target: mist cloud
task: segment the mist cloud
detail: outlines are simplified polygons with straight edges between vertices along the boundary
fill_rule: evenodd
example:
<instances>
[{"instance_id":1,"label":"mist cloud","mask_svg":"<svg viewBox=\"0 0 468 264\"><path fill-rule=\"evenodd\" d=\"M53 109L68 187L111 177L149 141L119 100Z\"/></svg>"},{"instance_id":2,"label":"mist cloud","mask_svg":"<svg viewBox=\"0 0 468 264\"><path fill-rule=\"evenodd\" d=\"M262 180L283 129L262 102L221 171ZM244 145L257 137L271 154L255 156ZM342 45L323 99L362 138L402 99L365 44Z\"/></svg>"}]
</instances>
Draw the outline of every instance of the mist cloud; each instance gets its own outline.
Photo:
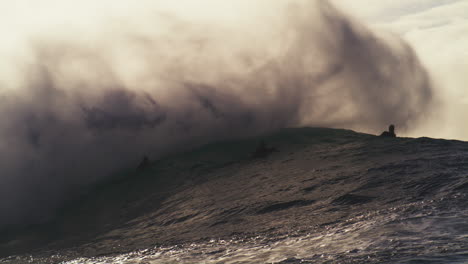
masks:
<instances>
[{"instance_id":1,"label":"mist cloud","mask_svg":"<svg viewBox=\"0 0 468 264\"><path fill-rule=\"evenodd\" d=\"M466 124L464 115L467 111L468 94L466 88L468 68L468 58L465 47L468 46L468 2L457 0L436 0L380 1L378 5L369 5L368 0L340 0L333 2L367 21L380 30L393 31L406 40L415 50L428 70L436 85L434 93L437 103L437 107L430 114L429 122L425 122L417 129L412 129L405 135L416 136L424 135L434 137L440 137L467 140L468 128Z\"/></svg>"},{"instance_id":2,"label":"mist cloud","mask_svg":"<svg viewBox=\"0 0 468 264\"><path fill-rule=\"evenodd\" d=\"M411 48L396 36L373 33L364 26L343 14L326 1L291 1L276 10L287 10L274 17L249 24L249 28L212 23L191 23L167 14L147 15L143 31L130 17L117 23L111 20L84 42L83 35L36 36L28 42L31 48L27 62L19 61L13 66L21 68L21 79L8 81L0 99L0 209L2 213L0 225L31 221L43 221L68 198L79 193L80 188L106 178L114 171L127 166L134 166L145 153L155 158L172 151L208 142L257 134L284 127L307 125L350 128L371 132L379 131L392 122L402 129L414 124L423 117L432 100L432 90L430 78Z\"/></svg>"}]
</instances>

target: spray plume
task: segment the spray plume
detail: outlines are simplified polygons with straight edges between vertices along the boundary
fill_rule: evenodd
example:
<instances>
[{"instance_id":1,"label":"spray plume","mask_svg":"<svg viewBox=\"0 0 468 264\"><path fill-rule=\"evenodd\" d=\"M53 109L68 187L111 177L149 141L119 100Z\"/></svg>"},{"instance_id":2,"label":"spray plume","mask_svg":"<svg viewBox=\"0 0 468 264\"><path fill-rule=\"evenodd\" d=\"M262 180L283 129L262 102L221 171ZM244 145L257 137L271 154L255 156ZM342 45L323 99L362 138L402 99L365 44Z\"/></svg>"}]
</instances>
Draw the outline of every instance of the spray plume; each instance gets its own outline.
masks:
<instances>
[{"instance_id":1,"label":"spray plume","mask_svg":"<svg viewBox=\"0 0 468 264\"><path fill-rule=\"evenodd\" d=\"M2 213L0 225L43 221L68 198L83 186L95 183L121 168L135 164L145 154L157 157L174 150L214 141L257 134L280 128L302 125L352 128L370 132L379 131L391 122L403 129L419 120L431 102L432 89L429 77L411 48L397 37L374 33L338 10L327 1L285 1L275 8L276 16L258 16L241 26L231 25L223 20L218 23L191 22L166 13L154 12L144 17L127 17L123 20L108 20L88 35L63 34L56 36L41 34L28 38L29 52L26 60L19 60L12 64L21 74L21 79L4 81L0 101L0 209Z\"/></svg>"}]
</instances>

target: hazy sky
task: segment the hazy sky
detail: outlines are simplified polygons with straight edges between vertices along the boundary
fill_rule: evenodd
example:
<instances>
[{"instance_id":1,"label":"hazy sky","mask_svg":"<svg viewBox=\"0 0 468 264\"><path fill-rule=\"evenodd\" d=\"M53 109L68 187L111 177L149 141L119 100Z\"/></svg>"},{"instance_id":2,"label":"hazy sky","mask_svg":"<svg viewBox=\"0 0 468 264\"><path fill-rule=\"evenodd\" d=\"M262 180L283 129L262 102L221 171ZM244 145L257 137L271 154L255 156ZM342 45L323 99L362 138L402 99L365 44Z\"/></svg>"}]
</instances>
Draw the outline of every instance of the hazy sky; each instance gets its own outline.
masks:
<instances>
[{"instance_id":1,"label":"hazy sky","mask_svg":"<svg viewBox=\"0 0 468 264\"><path fill-rule=\"evenodd\" d=\"M459 138L468 140L468 122L465 122L468 109L468 0L382 0L378 1L368 0L334 0L335 4L341 7L348 12L374 26L397 33L411 44L429 70L437 87L436 91L443 104L444 111L436 128L430 128L432 136Z\"/></svg>"}]
</instances>

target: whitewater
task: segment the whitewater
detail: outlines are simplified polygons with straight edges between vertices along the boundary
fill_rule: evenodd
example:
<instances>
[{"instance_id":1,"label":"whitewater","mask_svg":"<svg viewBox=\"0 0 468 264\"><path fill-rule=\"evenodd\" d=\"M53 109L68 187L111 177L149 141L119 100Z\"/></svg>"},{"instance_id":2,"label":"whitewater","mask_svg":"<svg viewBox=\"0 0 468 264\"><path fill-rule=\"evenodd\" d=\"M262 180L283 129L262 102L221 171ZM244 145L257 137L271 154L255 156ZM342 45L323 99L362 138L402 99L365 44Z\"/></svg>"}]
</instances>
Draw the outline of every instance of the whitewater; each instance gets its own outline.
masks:
<instances>
[{"instance_id":1,"label":"whitewater","mask_svg":"<svg viewBox=\"0 0 468 264\"><path fill-rule=\"evenodd\" d=\"M0 244L1 263L142 263L283 263L468 263L468 210L467 206L468 174L468 142L426 138L382 138L349 130L321 128L288 128L259 136L214 143L181 153L176 153L151 162L142 168L133 167L121 172L113 178L89 189L84 195L64 206L54 222L30 227L26 230L9 230L2 233ZM263 157L252 156L260 141L277 150Z\"/></svg>"}]
</instances>

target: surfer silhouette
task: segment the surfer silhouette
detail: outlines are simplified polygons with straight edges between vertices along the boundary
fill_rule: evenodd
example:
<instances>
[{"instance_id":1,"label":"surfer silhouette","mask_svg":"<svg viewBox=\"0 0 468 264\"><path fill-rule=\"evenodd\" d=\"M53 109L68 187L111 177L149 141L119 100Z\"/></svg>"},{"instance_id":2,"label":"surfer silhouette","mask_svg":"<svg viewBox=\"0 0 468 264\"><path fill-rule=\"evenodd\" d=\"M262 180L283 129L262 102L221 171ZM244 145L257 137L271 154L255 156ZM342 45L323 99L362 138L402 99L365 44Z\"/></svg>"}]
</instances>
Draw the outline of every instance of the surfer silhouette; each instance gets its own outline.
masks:
<instances>
[{"instance_id":1,"label":"surfer silhouette","mask_svg":"<svg viewBox=\"0 0 468 264\"><path fill-rule=\"evenodd\" d=\"M279 151L276 148L272 147L268 147L265 142L265 141L262 140L257 147L255 151L252 155L253 158L264 158L271 154L273 152Z\"/></svg>"},{"instance_id":2,"label":"surfer silhouette","mask_svg":"<svg viewBox=\"0 0 468 264\"><path fill-rule=\"evenodd\" d=\"M140 163L137 168L138 170L142 170L149 166L149 162L150 164L148 156L145 155L143 158L143 159Z\"/></svg>"},{"instance_id":3,"label":"surfer silhouette","mask_svg":"<svg viewBox=\"0 0 468 264\"><path fill-rule=\"evenodd\" d=\"M392 124L391 126L390 124L388 131L384 131L380 136L381 137L396 137L395 131L393 130L395 130L395 126Z\"/></svg>"}]
</instances>

